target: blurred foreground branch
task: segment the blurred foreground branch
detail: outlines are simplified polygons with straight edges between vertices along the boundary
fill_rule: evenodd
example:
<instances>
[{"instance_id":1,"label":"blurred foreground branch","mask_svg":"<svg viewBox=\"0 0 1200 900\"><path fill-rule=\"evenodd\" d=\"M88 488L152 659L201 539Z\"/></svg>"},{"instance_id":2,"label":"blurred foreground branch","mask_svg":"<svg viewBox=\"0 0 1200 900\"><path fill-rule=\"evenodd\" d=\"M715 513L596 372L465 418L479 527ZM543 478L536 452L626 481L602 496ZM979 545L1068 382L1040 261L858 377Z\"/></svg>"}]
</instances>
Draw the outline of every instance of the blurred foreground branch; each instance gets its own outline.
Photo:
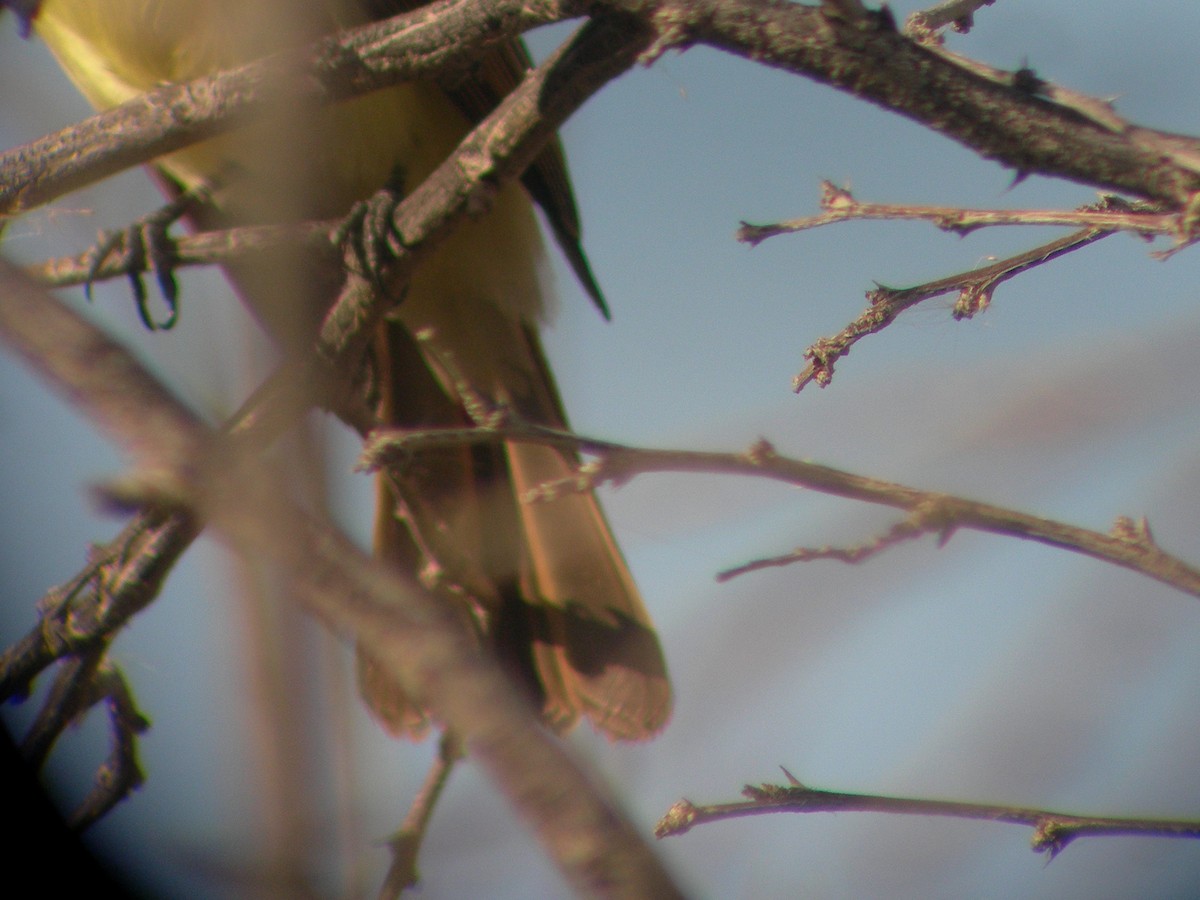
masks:
<instances>
[{"instance_id":1,"label":"blurred foreground branch","mask_svg":"<svg viewBox=\"0 0 1200 900\"><path fill-rule=\"evenodd\" d=\"M584 894L610 896L615 892L629 896L673 896L678 893L650 851L556 743L537 726L533 713L491 659L484 656L456 616L402 573L366 556L339 532L293 505L272 472L227 445L186 411L140 365L101 332L7 267L0 269L0 338L134 458L141 472L146 504L194 510L240 552L269 559L289 574L294 594L334 629L366 645L385 670L461 736L470 754L485 768L534 829L568 880Z\"/></svg>"}]
</instances>

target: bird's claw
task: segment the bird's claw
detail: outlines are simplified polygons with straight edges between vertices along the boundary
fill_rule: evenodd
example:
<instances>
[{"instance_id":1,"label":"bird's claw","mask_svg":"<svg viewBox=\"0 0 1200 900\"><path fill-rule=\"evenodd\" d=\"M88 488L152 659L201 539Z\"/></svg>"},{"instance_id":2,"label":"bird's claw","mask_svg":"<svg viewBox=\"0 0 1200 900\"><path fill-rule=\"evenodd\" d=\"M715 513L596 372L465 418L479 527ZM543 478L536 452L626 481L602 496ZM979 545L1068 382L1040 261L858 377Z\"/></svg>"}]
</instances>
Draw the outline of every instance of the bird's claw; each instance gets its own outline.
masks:
<instances>
[{"instance_id":1,"label":"bird's claw","mask_svg":"<svg viewBox=\"0 0 1200 900\"><path fill-rule=\"evenodd\" d=\"M175 202L144 217L125 228L102 232L97 243L86 255L88 266L84 287L86 298L91 299L92 287L105 265L115 258L120 271L128 277L140 319L149 331L170 330L177 323L179 287L174 272L177 260L174 242L168 233L169 227L186 211L182 202ZM148 294L142 275L148 271L153 273L168 311L164 319L157 322L149 307Z\"/></svg>"},{"instance_id":2,"label":"bird's claw","mask_svg":"<svg viewBox=\"0 0 1200 900\"><path fill-rule=\"evenodd\" d=\"M386 188L377 192L369 199L357 202L331 235L334 244L341 249L351 271L372 282L378 288L382 288L384 268L404 250L403 240L395 225L394 214L402 199L399 192Z\"/></svg>"}]
</instances>

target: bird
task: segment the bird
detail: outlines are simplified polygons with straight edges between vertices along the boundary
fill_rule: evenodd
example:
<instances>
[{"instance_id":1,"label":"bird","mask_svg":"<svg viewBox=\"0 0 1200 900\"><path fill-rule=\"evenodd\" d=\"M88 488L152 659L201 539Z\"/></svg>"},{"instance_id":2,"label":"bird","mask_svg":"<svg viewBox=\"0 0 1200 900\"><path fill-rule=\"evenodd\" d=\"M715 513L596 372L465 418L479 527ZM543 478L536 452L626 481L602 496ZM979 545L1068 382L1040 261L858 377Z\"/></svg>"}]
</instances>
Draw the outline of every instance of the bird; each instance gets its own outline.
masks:
<instances>
[{"instance_id":1,"label":"bird","mask_svg":"<svg viewBox=\"0 0 1200 900\"><path fill-rule=\"evenodd\" d=\"M412 453L403 469L379 476L375 515L375 553L393 564L438 575L434 589L447 598L521 685L549 728L565 733L581 716L611 740L644 740L661 731L670 716L672 699L663 653L651 619L599 505L591 492L570 493L543 504L521 502L537 486L574 476L580 460L574 451L514 440ZM373 336L364 381L377 426L429 428L470 426L472 403L510 411L522 421L564 430L568 424L538 333L552 316L553 298L540 277L544 250L532 203L542 206L558 244L596 304L607 311L581 246L578 218L560 143L553 141L518 183L500 188L485 214L468 220L417 268L399 303ZM523 45L515 41L489 52L465 79L406 83L321 108L286 107L258 122L155 160L154 175L171 196L203 190L208 199L189 221L203 229L339 216L385 187L402 193L420 184L531 65ZM42 0L32 25L78 89L98 109L107 109L166 83L182 83L418 6L409 0ZM342 280L292 249L258 261L225 266L231 281L268 333L284 347L304 344ZM359 650L359 693L380 725L397 737L420 739L433 724L428 712Z\"/></svg>"}]
</instances>

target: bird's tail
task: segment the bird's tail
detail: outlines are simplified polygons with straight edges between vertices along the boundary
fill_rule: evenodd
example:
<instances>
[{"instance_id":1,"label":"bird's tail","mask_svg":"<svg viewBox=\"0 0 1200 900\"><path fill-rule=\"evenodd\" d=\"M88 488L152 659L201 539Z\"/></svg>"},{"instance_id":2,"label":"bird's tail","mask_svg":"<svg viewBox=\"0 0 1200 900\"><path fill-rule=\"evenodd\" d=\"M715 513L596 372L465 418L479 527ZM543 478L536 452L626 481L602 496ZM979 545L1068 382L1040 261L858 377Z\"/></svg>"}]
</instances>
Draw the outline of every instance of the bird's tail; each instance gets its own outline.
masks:
<instances>
[{"instance_id":1,"label":"bird's tail","mask_svg":"<svg viewBox=\"0 0 1200 900\"><path fill-rule=\"evenodd\" d=\"M434 576L427 581L458 605L484 642L491 646L556 731L568 729L582 713L603 733L615 739L643 740L664 727L672 703L662 653L646 610L593 494L573 491L548 502L522 502L521 496L538 486L572 477L579 461L572 451L519 441L498 442L414 452L401 470L380 477L375 547L382 556ZM376 350L380 392L380 420L405 428L460 427L471 424L466 404L479 401L508 405L524 420L555 427L566 426L534 329L504 315L487 324L486 308L476 320L491 342L505 344L506 385L465 385L454 364L455 342L428 331L416 338L402 323L388 322L379 334ZM369 707L393 734L421 736L428 724L424 711L398 688L383 679L369 658L360 655L360 688Z\"/></svg>"}]
</instances>

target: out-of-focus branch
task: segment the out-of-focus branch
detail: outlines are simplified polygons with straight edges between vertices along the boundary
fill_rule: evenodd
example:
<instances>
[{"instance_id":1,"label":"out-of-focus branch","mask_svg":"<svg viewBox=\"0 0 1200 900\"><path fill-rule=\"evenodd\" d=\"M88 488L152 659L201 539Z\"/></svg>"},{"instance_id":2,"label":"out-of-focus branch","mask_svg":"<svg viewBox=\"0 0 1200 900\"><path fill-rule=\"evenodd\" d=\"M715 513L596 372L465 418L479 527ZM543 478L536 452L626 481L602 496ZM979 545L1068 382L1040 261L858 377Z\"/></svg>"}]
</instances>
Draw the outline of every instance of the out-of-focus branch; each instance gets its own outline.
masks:
<instances>
[{"instance_id":1,"label":"out-of-focus branch","mask_svg":"<svg viewBox=\"0 0 1200 900\"><path fill-rule=\"evenodd\" d=\"M441 738L437 755L425 780L401 826L388 840L392 858L377 900L395 900L406 890L418 884L417 858L434 810L454 766L461 758L462 753L457 736L446 730Z\"/></svg>"},{"instance_id":2,"label":"out-of-focus branch","mask_svg":"<svg viewBox=\"0 0 1200 900\"><path fill-rule=\"evenodd\" d=\"M809 788L784 770L790 784L746 786L743 791L746 801L723 804L697 805L686 799L676 803L656 825L655 832L658 837L681 835L697 825L740 817L782 812L801 813L859 811L910 815L941 816L1027 825L1033 827L1032 850L1054 857L1077 837L1111 835L1200 838L1200 822L1155 819L1082 816L1033 808L837 792Z\"/></svg>"},{"instance_id":3,"label":"out-of-focus branch","mask_svg":"<svg viewBox=\"0 0 1200 900\"><path fill-rule=\"evenodd\" d=\"M272 472L229 446L181 407L134 359L94 327L15 272L0 267L0 338L97 425L131 454L148 477L143 480L146 502L192 508L242 552L270 559L291 577L296 596L335 629L360 641L385 670L462 737L467 748L526 817L570 883L587 895L678 896L678 892L651 852L551 738L537 726L533 713L491 659L483 655L456 616L403 574L365 556L350 540L293 505Z\"/></svg>"},{"instance_id":4,"label":"out-of-focus branch","mask_svg":"<svg viewBox=\"0 0 1200 900\"><path fill-rule=\"evenodd\" d=\"M472 443L521 440L554 446L569 447L597 456L569 480L543 485L525 498L527 502L551 501L562 492L590 490L606 481L621 484L636 476L656 472L686 472L764 477L833 495L908 511L908 525L898 526L899 531L936 535L945 543L959 527L1030 540L1083 554L1136 571L1184 592L1200 598L1200 570L1163 551L1154 540L1147 523L1119 516L1111 532L1106 534L1000 507L938 492L924 491L810 462L779 456L765 439L742 454L637 448L518 422L502 416L491 427L411 431L379 429L366 444L360 465L367 470L383 465L402 465L412 450ZM800 561L806 554L791 555L788 561ZM905 536L901 533L886 546Z\"/></svg>"}]
</instances>

